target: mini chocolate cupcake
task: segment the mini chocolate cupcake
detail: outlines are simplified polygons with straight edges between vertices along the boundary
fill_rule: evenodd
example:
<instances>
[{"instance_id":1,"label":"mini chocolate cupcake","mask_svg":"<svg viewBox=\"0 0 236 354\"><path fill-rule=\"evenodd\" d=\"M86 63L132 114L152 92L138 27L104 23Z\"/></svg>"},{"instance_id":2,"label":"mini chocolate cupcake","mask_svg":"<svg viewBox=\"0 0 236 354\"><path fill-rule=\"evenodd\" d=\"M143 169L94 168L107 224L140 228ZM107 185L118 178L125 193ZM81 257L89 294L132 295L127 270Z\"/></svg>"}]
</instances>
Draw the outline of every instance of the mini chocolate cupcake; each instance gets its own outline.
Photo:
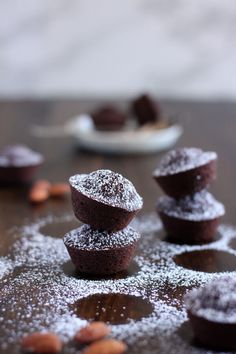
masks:
<instances>
[{"instance_id":1,"label":"mini chocolate cupcake","mask_svg":"<svg viewBox=\"0 0 236 354\"><path fill-rule=\"evenodd\" d=\"M33 151L27 147L23 145L9 145L4 148L0 153L0 183L22 183L31 181L37 170L44 160L42 155Z\"/></svg>"},{"instance_id":2,"label":"mini chocolate cupcake","mask_svg":"<svg viewBox=\"0 0 236 354\"><path fill-rule=\"evenodd\" d=\"M160 109L158 103L149 96L147 94L143 94L133 101L132 106L132 112L137 119L139 125L143 125L149 123L156 123L160 118Z\"/></svg>"},{"instance_id":3,"label":"mini chocolate cupcake","mask_svg":"<svg viewBox=\"0 0 236 354\"><path fill-rule=\"evenodd\" d=\"M65 235L64 242L72 261L79 272L95 275L107 275L119 272L127 269L134 255L140 235L135 230L130 227L128 227L118 232L114 233L92 229L89 225L84 225L79 228L71 231Z\"/></svg>"},{"instance_id":4,"label":"mini chocolate cupcake","mask_svg":"<svg viewBox=\"0 0 236 354\"><path fill-rule=\"evenodd\" d=\"M88 224L95 229L114 231L120 230L126 227L141 208L142 208L143 202L132 183L121 175L108 170L99 170L88 174L80 174L73 176L69 179L72 195L72 204L75 216L82 222Z\"/></svg>"},{"instance_id":5,"label":"mini chocolate cupcake","mask_svg":"<svg viewBox=\"0 0 236 354\"><path fill-rule=\"evenodd\" d=\"M212 181L216 179L216 170L217 154L214 152L205 152L200 149L194 148L178 148L180 149L173 150L166 154L161 160L159 168L154 171L153 176L154 178L166 194L174 198L180 198L184 196L198 192L208 187Z\"/></svg>"},{"instance_id":6,"label":"mini chocolate cupcake","mask_svg":"<svg viewBox=\"0 0 236 354\"><path fill-rule=\"evenodd\" d=\"M187 244L204 243L210 242L214 240L214 238L220 218L225 212L224 206L213 197L210 193L205 190L190 196L187 196L179 200L178 200L165 196L160 199L157 205L157 210L163 223L165 229L169 237L174 241Z\"/></svg>"},{"instance_id":7,"label":"mini chocolate cupcake","mask_svg":"<svg viewBox=\"0 0 236 354\"><path fill-rule=\"evenodd\" d=\"M185 302L191 326L192 326L195 336L198 342L207 348L228 351L236 350L236 281L233 277L227 276L216 280L200 288L191 290L185 297Z\"/></svg>"},{"instance_id":8,"label":"mini chocolate cupcake","mask_svg":"<svg viewBox=\"0 0 236 354\"><path fill-rule=\"evenodd\" d=\"M110 106L104 106L91 114L94 124L97 130L112 131L114 131L119 130L123 128L126 122L127 117L126 116L123 112L114 107Z\"/></svg>"}]
</instances>

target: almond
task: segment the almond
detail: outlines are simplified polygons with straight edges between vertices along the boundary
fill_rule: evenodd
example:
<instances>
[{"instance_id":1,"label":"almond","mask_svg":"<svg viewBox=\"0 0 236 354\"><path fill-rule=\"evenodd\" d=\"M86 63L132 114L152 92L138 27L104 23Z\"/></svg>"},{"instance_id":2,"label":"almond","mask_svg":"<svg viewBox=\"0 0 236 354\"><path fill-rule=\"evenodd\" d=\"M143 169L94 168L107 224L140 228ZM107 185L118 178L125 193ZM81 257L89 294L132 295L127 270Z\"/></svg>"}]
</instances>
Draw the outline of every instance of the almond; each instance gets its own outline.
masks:
<instances>
[{"instance_id":1,"label":"almond","mask_svg":"<svg viewBox=\"0 0 236 354\"><path fill-rule=\"evenodd\" d=\"M121 341L119 341L112 339L104 339L95 342L89 345L83 352L83 354L120 354L124 353L127 349L127 347L125 343Z\"/></svg>"},{"instance_id":2,"label":"almond","mask_svg":"<svg viewBox=\"0 0 236 354\"><path fill-rule=\"evenodd\" d=\"M45 201L49 198L49 191L51 184L46 180L39 180L35 182L31 188L30 192L29 193L29 198L30 202L35 203L41 203Z\"/></svg>"},{"instance_id":3,"label":"almond","mask_svg":"<svg viewBox=\"0 0 236 354\"><path fill-rule=\"evenodd\" d=\"M66 183L55 183L51 185L50 190L50 196L52 197L56 197L58 198L63 197L69 193L70 192L70 188L68 184Z\"/></svg>"},{"instance_id":4,"label":"almond","mask_svg":"<svg viewBox=\"0 0 236 354\"><path fill-rule=\"evenodd\" d=\"M110 329L104 322L98 321L96 321L89 324L85 327L81 329L76 334L74 338L77 341L81 343L89 343L103 338L110 333L111 330Z\"/></svg>"},{"instance_id":5,"label":"almond","mask_svg":"<svg viewBox=\"0 0 236 354\"><path fill-rule=\"evenodd\" d=\"M33 186L29 193L29 201L32 203L41 203L46 201L49 197L49 190L44 188L36 187L38 186Z\"/></svg>"},{"instance_id":6,"label":"almond","mask_svg":"<svg viewBox=\"0 0 236 354\"><path fill-rule=\"evenodd\" d=\"M36 333L34 333L23 338L21 345L22 349L28 351L35 353L45 354L50 353L52 354L61 352L62 347L62 343L59 337L55 334L50 332L46 333L34 332Z\"/></svg>"}]
</instances>

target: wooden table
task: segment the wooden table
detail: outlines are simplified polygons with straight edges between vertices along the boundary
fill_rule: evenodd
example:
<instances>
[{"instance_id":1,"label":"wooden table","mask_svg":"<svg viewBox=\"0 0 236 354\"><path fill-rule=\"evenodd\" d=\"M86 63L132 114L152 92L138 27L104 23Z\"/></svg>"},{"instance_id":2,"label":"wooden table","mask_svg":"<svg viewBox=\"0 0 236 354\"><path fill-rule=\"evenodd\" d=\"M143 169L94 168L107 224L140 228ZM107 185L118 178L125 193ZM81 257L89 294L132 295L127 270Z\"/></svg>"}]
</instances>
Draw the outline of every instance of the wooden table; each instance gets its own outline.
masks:
<instances>
[{"instance_id":1,"label":"wooden table","mask_svg":"<svg viewBox=\"0 0 236 354\"><path fill-rule=\"evenodd\" d=\"M40 170L38 177L46 178L52 181L66 181L70 175L82 172L88 172L102 168L107 168L121 173L131 180L144 199L144 207L143 212L153 211L157 199L161 193L151 176L162 154L154 154L146 156L115 156L86 153L78 150L72 138L66 137L60 137L48 139L35 138L30 133L33 124L48 125L53 125L62 123L75 114L88 111L99 103L95 101L59 100L46 100L42 101L0 101L0 129L1 133L0 148L7 144L18 143L25 143L41 153L46 157L46 161ZM235 139L236 125L236 103L218 102L214 103L206 102L162 101L162 106L165 113L176 116L184 128L184 133L177 146L194 146L217 151L219 155L218 180L211 189L218 199L226 205L227 210L225 221L235 224L236 199L234 193L236 177ZM72 212L70 200L60 201L52 200L41 206L33 207L27 202L27 188L0 188L0 211L1 255L6 255L13 240L8 236L7 229L20 225L26 218L30 220L47 215L49 213ZM126 106L125 102L119 101L120 106Z\"/></svg>"}]
</instances>

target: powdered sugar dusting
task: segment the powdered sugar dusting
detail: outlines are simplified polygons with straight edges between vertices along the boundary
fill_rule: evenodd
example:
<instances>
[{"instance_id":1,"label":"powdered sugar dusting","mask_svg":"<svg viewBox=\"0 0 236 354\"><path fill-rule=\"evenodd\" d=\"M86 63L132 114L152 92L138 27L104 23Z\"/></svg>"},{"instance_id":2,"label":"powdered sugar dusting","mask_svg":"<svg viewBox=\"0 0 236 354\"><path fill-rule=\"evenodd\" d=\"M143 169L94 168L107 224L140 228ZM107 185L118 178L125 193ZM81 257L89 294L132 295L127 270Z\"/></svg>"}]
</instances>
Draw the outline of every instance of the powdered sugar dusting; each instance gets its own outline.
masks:
<instances>
[{"instance_id":1,"label":"powdered sugar dusting","mask_svg":"<svg viewBox=\"0 0 236 354\"><path fill-rule=\"evenodd\" d=\"M26 146L22 145L9 145L4 148L0 153L0 166L3 167L19 167L35 165L42 163L43 159L42 155L36 152L35 152Z\"/></svg>"},{"instance_id":2,"label":"powdered sugar dusting","mask_svg":"<svg viewBox=\"0 0 236 354\"><path fill-rule=\"evenodd\" d=\"M66 342L70 341L76 331L88 322L84 319L78 318L71 309L71 305L80 299L95 294L125 294L141 297L152 304L153 308L152 313L137 321L130 319L127 324L112 325L112 337L124 340L129 346L129 353L153 354L158 352L169 354L206 353L205 351L194 347L186 338L180 335L179 329L187 319L186 311L183 305L182 298L189 288L194 287L208 283L212 279L220 278L223 274L196 272L176 265L172 258L177 254L194 250L213 249L221 249L236 255L236 251L230 249L228 245L231 240L236 237L236 229L230 226L223 226L219 228L220 239L208 245L199 246L179 245L168 243L160 237L161 223L154 213L134 219L133 224L142 235L140 242L140 248L135 260L139 267L139 271L127 277L91 280L65 273L64 266L70 261L62 239L49 236L45 236L40 233L40 229L45 223L69 220L70 216L66 215L58 217L51 216L20 228L18 238L9 255L9 259L14 268L1 282L0 295L0 323L1 327L0 336L0 343L1 353L19 353L19 340L25 334L38 330L53 330ZM65 345L65 353L80 353L81 349L69 343ZM235 276L236 272L230 273Z\"/></svg>"},{"instance_id":3,"label":"powdered sugar dusting","mask_svg":"<svg viewBox=\"0 0 236 354\"><path fill-rule=\"evenodd\" d=\"M215 322L226 323L236 323L236 281L234 277L227 276L219 279L210 283L199 289L193 289L185 298L187 307L190 311L196 315Z\"/></svg>"},{"instance_id":4,"label":"powdered sugar dusting","mask_svg":"<svg viewBox=\"0 0 236 354\"><path fill-rule=\"evenodd\" d=\"M97 201L111 206L125 209L129 211L134 211L142 208L143 203L142 199L131 182L118 173L115 173L109 170L99 170L93 172L89 174L80 174L70 177L69 181L72 187L76 188L84 195Z\"/></svg>"},{"instance_id":5,"label":"powdered sugar dusting","mask_svg":"<svg viewBox=\"0 0 236 354\"><path fill-rule=\"evenodd\" d=\"M14 243L12 249L12 257L17 267L18 266L38 266L36 265L45 266L52 266L56 263L66 261L70 260L69 259L68 253L61 239L49 236L43 235L40 231L41 228L46 225L53 222L64 222L72 220L72 217L69 215L64 215L59 218L55 217L49 215L49 216L39 220L35 223L30 224L23 227L19 230L21 235L24 235Z\"/></svg>"},{"instance_id":6,"label":"powdered sugar dusting","mask_svg":"<svg viewBox=\"0 0 236 354\"><path fill-rule=\"evenodd\" d=\"M205 152L200 149L196 148L181 148L174 150L172 150L165 155L162 159L159 167L154 172L154 176L163 176L170 175L190 170L197 167L202 166L208 163L213 160L217 160L217 154L214 152Z\"/></svg>"},{"instance_id":7,"label":"powdered sugar dusting","mask_svg":"<svg viewBox=\"0 0 236 354\"><path fill-rule=\"evenodd\" d=\"M116 232L101 231L93 229L88 225L85 224L79 228L71 231L65 235L64 239L65 245L71 247L75 247L84 250L107 250L111 248L117 248L124 247L128 245L132 244L138 240L140 236L134 229L128 226L124 229L120 231Z\"/></svg>"},{"instance_id":8,"label":"powdered sugar dusting","mask_svg":"<svg viewBox=\"0 0 236 354\"><path fill-rule=\"evenodd\" d=\"M158 202L157 207L158 210L168 215L168 216L186 220L196 221L211 220L217 218L225 214L225 209L223 205L214 198L212 194L204 190L193 195L187 196L181 199L177 200L167 196L161 197Z\"/></svg>"},{"instance_id":9,"label":"powdered sugar dusting","mask_svg":"<svg viewBox=\"0 0 236 354\"><path fill-rule=\"evenodd\" d=\"M11 272L14 267L14 263L9 259L6 257L0 257L0 279L1 279L5 276Z\"/></svg>"}]
</instances>

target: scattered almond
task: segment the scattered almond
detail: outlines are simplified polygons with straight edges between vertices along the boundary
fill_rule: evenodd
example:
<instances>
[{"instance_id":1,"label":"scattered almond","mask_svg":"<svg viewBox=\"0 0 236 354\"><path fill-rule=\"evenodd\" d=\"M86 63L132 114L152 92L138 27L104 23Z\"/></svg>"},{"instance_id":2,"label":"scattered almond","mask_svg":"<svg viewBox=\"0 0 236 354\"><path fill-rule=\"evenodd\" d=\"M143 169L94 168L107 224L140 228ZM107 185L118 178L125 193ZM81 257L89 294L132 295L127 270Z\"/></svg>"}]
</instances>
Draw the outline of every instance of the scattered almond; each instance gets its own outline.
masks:
<instances>
[{"instance_id":1,"label":"scattered almond","mask_svg":"<svg viewBox=\"0 0 236 354\"><path fill-rule=\"evenodd\" d=\"M68 184L66 183L55 183L51 185L50 190L50 196L53 197L58 198L63 197L69 193L70 192L70 188Z\"/></svg>"},{"instance_id":2,"label":"scattered almond","mask_svg":"<svg viewBox=\"0 0 236 354\"><path fill-rule=\"evenodd\" d=\"M31 203L42 203L46 201L49 197L54 197L61 198L68 194L70 192L70 188L68 184L66 183L55 183L51 184L46 180L37 180L33 185L29 193L29 199Z\"/></svg>"},{"instance_id":3,"label":"scattered almond","mask_svg":"<svg viewBox=\"0 0 236 354\"><path fill-rule=\"evenodd\" d=\"M77 341L81 343L89 343L103 338L109 334L111 330L104 322L98 321L96 321L89 324L85 327L81 329L81 330L77 332L74 338Z\"/></svg>"},{"instance_id":4,"label":"scattered almond","mask_svg":"<svg viewBox=\"0 0 236 354\"><path fill-rule=\"evenodd\" d=\"M127 349L127 347L125 343L121 341L119 341L112 339L103 339L90 344L83 352L83 354L120 354L124 353Z\"/></svg>"},{"instance_id":5,"label":"scattered almond","mask_svg":"<svg viewBox=\"0 0 236 354\"><path fill-rule=\"evenodd\" d=\"M50 332L46 333L34 332L36 333L34 333L23 338L21 345L22 349L35 353L46 354L50 353L51 354L59 353L61 351L62 347L62 343L59 337L55 334Z\"/></svg>"},{"instance_id":6,"label":"scattered almond","mask_svg":"<svg viewBox=\"0 0 236 354\"><path fill-rule=\"evenodd\" d=\"M49 197L49 191L48 189L35 186L33 186L30 191L29 194L29 201L32 203L41 203L46 201Z\"/></svg>"}]
</instances>

